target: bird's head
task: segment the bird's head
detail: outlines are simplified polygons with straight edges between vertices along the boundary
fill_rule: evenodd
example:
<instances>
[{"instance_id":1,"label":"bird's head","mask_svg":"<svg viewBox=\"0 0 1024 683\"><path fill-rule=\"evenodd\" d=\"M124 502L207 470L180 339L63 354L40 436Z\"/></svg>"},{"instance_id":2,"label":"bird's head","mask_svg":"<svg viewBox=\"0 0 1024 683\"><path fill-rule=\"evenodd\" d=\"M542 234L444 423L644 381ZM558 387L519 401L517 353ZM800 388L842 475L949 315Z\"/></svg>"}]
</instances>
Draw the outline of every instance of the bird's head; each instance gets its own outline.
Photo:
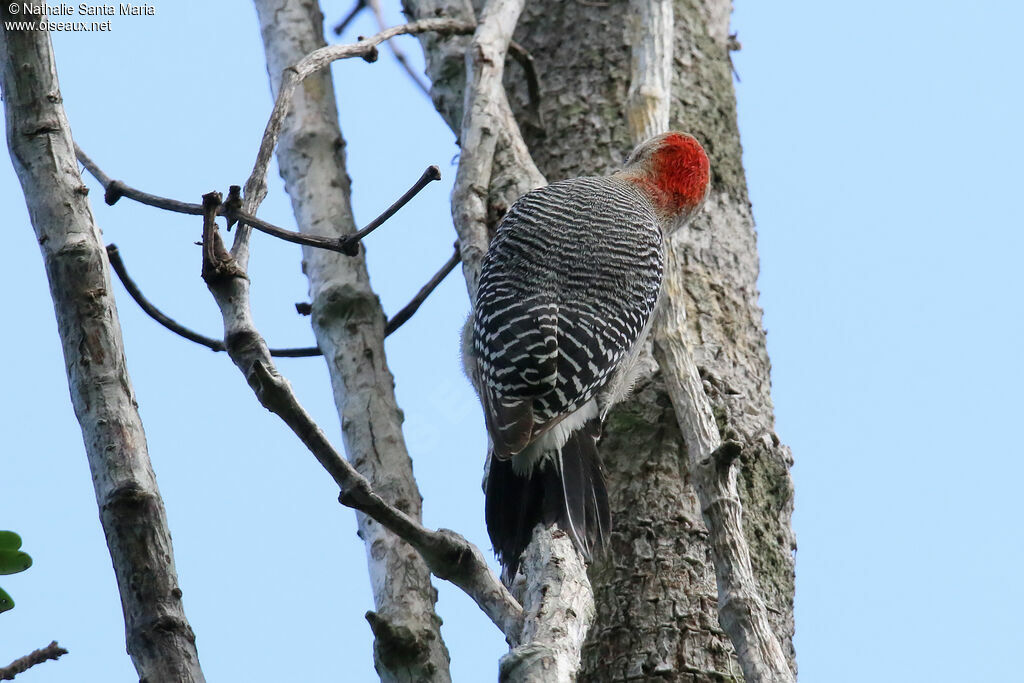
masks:
<instances>
[{"instance_id":1,"label":"bird's head","mask_svg":"<svg viewBox=\"0 0 1024 683\"><path fill-rule=\"evenodd\" d=\"M629 157L624 168L620 173L626 179L637 184L648 196L659 212L679 226L683 224L701 208L709 192L710 171L708 157L699 142L692 135L676 131L671 131L653 137L640 144Z\"/></svg>"}]
</instances>

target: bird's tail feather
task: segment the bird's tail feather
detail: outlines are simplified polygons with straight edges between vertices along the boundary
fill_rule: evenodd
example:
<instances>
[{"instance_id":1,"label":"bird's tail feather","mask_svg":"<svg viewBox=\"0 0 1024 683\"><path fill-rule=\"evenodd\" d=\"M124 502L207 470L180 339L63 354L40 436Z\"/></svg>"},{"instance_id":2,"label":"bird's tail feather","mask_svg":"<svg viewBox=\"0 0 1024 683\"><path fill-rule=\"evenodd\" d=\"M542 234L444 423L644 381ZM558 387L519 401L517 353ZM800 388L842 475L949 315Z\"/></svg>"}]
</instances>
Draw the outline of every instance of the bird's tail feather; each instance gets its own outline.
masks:
<instances>
[{"instance_id":1,"label":"bird's tail feather","mask_svg":"<svg viewBox=\"0 0 1024 683\"><path fill-rule=\"evenodd\" d=\"M587 560L601 553L607 543L611 526L607 493L596 443L600 433L600 421L596 417L571 434L568 440L554 458L542 459L527 476L515 472L511 459L491 459L486 488L486 523L493 547L503 567L503 577L507 584L515 578L521 559L537 524L556 524L567 533Z\"/></svg>"}]
</instances>

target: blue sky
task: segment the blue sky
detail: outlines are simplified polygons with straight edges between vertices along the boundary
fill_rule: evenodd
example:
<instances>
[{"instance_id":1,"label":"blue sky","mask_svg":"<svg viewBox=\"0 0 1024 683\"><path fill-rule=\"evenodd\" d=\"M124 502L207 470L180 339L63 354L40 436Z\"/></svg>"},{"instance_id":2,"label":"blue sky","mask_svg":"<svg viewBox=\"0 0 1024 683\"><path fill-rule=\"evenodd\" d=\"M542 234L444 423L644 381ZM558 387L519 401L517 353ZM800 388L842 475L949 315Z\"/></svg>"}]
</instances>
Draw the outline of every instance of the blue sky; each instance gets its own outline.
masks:
<instances>
[{"instance_id":1,"label":"blue sky","mask_svg":"<svg viewBox=\"0 0 1024 683\"><path fill-rule=\"evenodd\" d=\"M1019 567L1024 557L1017 492L1024 468L1014 425L1020 424L1022 304L1018 274L1024 239L1019 211L1024 110L1019 91L1021 57L1001 29L1022 24L1024 9L1017 3L771 3L739 0L732 22L744 49L735 55L741 135L762 260L760 287L771 357L778 432L796 457L797 653L803 682L1013 680L1024 631L1016 615L1024 608ZM171 527L185 604L209 680L375 681L364 612L373 607L353 514L337 505L334 484L282 424L263 410L228 359L172 336L147 318L116 286L128 359ZM66 379L42 264L12 167L0 162L0 198L7 209L2 350L7 380L0 402L0 526L20 532L36 566L0 581L19 604L0 618L0 664L57 639L71 654L22 675L31 681L136 680L124 647L120 608ZM114 18L111 33L54 35L62 90L75 138L108 174L146 190L191 201L247 177L271 105L255 14L248 2L199 3L158 1L156 17ZM456 149L450 132L384 52L376 65L354 60L334 66L358 222L365 224L434 162L445 175L367 241L370 274L387 312L395 313L449 255L453 239L448 202ZM455 528L486 549L479 481L485 443L477 407L459 369L457 338L467 307L462 279L453 275L387 345L429 525ZM123 202L107 208L92 180L95 217L144 291L172 317L216 337L220 316L199 276L198 221ZM273 346L309 345L313 336L292 305L307 298L297 247L256 235L251 266L256 320ZM504 643L496 628L460 593L437 581L455 681L492 680ZM337 420L322 359L279 361L307 408L339 444ZM285 226L294 224L275 168L263 217ZM324 2L328 23L346 14L348 2ZM374 33L366 17L349 34ZM410 58L421 59L415 41L405 41Z\"/></svg>"}]
</instances>

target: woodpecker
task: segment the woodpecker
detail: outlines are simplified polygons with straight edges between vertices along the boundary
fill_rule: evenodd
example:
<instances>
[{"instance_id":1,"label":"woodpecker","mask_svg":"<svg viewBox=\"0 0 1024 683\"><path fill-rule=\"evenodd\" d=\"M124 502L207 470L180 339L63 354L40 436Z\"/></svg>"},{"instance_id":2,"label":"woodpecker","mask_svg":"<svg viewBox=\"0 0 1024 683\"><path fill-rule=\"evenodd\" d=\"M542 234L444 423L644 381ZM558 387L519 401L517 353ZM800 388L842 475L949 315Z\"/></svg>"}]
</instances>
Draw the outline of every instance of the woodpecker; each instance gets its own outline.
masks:
<instances>
[{"instance_id":1,"label":"woodpecker","mask_svg":"<svg viewBox=\"0 0 1024 683\"><path fill-rule=\"evenodd\" d=\"M702 147L692 135L672 131L644 141L631 153L623 169L606 177L581 177L554 183L521 196L502 219L483 262L472 314L463 334L463 354L467 373L480 396L490 443L485 481L487 529L507 583L514 581L522 555L537 524L556 525L567 533L587 561L606 547L611 527L609 504L597 444L606 412L631 389L635 362L651 323L662 288L667 236L682 226L701 208L709 189L709 161Z\"/></svg>"}]
</instances>

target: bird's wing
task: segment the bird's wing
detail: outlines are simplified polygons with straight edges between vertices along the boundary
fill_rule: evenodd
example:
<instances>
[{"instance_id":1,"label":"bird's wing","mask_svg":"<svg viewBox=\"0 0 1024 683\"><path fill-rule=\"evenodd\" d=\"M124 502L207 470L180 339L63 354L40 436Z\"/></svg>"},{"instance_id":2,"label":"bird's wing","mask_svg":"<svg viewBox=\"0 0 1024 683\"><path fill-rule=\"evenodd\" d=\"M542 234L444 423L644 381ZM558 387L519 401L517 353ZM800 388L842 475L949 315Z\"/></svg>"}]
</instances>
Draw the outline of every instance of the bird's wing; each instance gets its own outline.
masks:
<instances>
[{"instance_id":1,"label":"bird's wing","mask_svg":"<svg viewBox=\"0 0 1024 683\"><path fill-rule=\"evenodd\" d=\"M541 188L522 197L505 216L483 263L474 314L473 346L487 394L484 400L488 426L498 456L513 454L592 397L636 343L653 310L660 289L663 261L661 233L654 215L629 186L609 178L582 178Z\"/></svg>"}]
</instances>

